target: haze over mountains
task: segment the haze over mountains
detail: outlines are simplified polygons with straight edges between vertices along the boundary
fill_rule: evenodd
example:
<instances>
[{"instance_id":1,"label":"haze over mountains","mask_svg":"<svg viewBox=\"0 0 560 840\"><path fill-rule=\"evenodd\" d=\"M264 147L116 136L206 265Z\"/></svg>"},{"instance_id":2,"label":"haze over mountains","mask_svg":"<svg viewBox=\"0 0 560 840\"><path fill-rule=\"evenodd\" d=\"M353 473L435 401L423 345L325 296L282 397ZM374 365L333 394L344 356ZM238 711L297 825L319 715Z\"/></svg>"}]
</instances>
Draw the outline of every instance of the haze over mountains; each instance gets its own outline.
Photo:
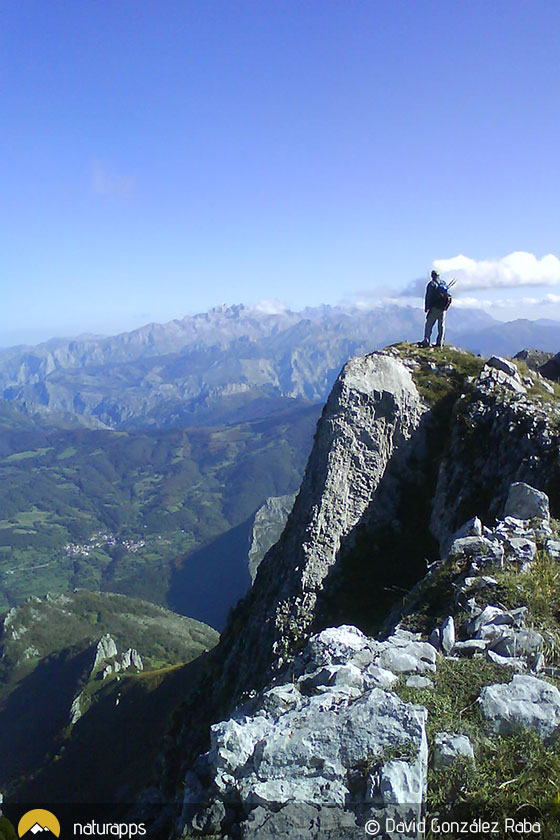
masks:
<instances>
[{"instance_id":1,"label":"haze over mountains","mask_svg":"<svg viewBox=\"0 0 560 840\"><path fill-rule=\"evenodd\" d=\"M393 306L367 310L354 307L323 307L273 313L240 305L218 307L208 312L161 325L155 323L118 336L54 339L34 347L14 347L0 351L0 609L20 604L26 597L68 592L76 587L124 593L163 604L221 629L229 610L250 585L248 557L254 513L270 498L297 491L318 416L337 375L348 359L400 340L417 341L423 334L424 315L420 308ZM527 346L555 352L560 345L560 323L549 321L499 323L484 312L451 307L448 318L448 341L482 354L512 354ZM218 578L225 584L217 594L214 582Z\"/></svg>"},{"instance_id":2,"label":"haze over mountains","mask_svg":"<svg viewBox=\"0 0 560 840\"><path fill-rule=\"evenodd\" d=\"M222 424L259 418L298 402L323 402L346 359L401 340L417 341L422 337L424 315L420 308L389 306L366 310L355 307L315 307L298 312L284 311L275 314L238 305L217 307L208 312L163 324L152 324L112 337L82 337L75 339L54 339L34 347L16 347L0 350L0 391L2 398L29 413L38 411L93 427L121 429ZM447 340L474 352L512 354L527 345L555 352L560 344L560 323L548 320L499 322L483 311L452 308L448 316Z\"/></svg>"}]
</instances>

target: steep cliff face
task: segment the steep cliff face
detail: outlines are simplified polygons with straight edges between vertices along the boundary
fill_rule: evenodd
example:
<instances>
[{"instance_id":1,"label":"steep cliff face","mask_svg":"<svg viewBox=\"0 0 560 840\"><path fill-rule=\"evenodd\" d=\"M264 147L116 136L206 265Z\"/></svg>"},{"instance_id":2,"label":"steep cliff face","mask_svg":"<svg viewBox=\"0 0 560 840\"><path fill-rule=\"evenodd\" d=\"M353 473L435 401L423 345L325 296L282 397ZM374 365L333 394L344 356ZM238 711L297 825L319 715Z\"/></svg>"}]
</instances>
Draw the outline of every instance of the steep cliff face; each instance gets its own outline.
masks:
<instances>
[{"instance_id":1,"label":"steep cliff face","mask_svg":"<svg viewBox=\"0 0 560 840\"><path fill-rule=\"evenodd\" d=\"M490 521L502 514L510 483L516 481L526 482L548 493L555 511L560 501L560 477L558 455L560 413L555 395L539 389L541 378L528 370L522 381L514 363L501 364L494 356L484 368L466 393L462 392L453 412L453 422L448 450L440 466L431 519L431 528L444 550L453 532L460 524L476 514Z\"/></svg>"},{"instance_id":2,"label":"steep cliff face","mask_svg":"<svg viewBox=\"0 0 560 840\"><path fill-rule=\"evenodd\" d=\"M224 637L223 649L227 650L224 678L234 695L263 683L271 671L281 667L309 632L317 617L318 599L328 575L337 560L342 543L349 538L367 510L391 460L414 436L428 407L421 399L410 372L401 359L389 354L378 353L348 361L331 393L319 422L312 451L298 496L282 537L261 562L255 583L247 599L238 609Z\"/></svg>"},{"instance_id":3,"label":"steep cliff face","mask_svg":"<svg viewBox=\"0 0 560 840\"><path fill-rule=\"evenodd\" d=\"M538 375L498 357L487 362L453 349L433 352L401 345L347 363L325 406L301 488L282 536L262 561L253 589L233 615L213 658L214 720L225 719L211 727L210 749L186 776L182 823L202 833L235 826L245 838L281 837L297 815L316 837L363 836L364 820L379 817L394 805L404 817L420 813L425 803L429 743L436 784L444 787L445 769L459 757L471 766L474 756L472 738L480 728L478 707L497 732L516 732L508 698L521 698L528 726L544 702L550 711L551 731L560 712L560 695L534 674L510 684L511 668L555 675L555 659L542 656L546 637L526 624L527 608L513 599L510 610L493 603L493 586L518 592L529 586L523 575L548 575L560 545L549 523L547 492L553 517L560 511L559 412L554 394ZM176 734L184 757L193 756L195 717L184 718ZM492 761L493 752L482 738L474 741L482 763ZM534 513L524 513L523 493L538 501ZM547 621L537 606L530 620ZM373 639L385 622L387 638ZM387 727L396 737L381 743ZM517 757L518 743L506 746Z\"/></svg>"}]
</instances>

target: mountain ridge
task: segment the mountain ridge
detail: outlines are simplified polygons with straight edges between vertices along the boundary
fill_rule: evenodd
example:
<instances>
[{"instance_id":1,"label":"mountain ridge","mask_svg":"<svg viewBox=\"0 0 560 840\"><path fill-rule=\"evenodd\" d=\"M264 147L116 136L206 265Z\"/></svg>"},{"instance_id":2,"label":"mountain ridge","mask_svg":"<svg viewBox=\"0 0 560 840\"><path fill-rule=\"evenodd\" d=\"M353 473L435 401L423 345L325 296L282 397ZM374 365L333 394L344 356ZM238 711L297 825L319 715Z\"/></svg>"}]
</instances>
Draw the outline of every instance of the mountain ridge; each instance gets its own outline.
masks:
<instances>
[{"instance_id":1,"label":"mountain ridge","mask_svg":"<svg viewBox=\"0 0 560 840\"><path fill-rule=\"evenodd\" d=\"M324 401L345 360L399 340L420 338L423 331L423 314L419 308L394 306L365 310L358 307L316 307L297 312L285 311L274 314L238 305L225 306L164 324L149 324L128 333L97 339L52 340L41 345L0 351L0 393L5 400L23 407L25 411L59 412L85 424L119 428L144 425L195 425L249 419L289 400L306 399ZM480 310L451 310L447 319L450 338L456 341L466 330L476 328L473 340L489 325L501 329L491 317Z\"/></svg>"}]
</instances>

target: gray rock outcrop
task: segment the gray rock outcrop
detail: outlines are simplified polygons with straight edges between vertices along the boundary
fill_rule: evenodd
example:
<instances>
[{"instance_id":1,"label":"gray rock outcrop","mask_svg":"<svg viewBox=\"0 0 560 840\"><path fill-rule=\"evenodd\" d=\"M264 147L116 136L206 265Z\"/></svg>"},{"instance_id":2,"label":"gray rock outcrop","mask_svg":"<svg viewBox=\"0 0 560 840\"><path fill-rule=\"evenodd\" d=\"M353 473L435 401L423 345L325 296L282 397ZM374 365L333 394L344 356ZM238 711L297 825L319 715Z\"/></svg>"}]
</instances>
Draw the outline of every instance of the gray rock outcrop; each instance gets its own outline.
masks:
<instances>
[{"instance_id":1,"label":"gray rock outcrop","mask_svg":"<svg viewBox=\"0 0 560 840\"><path fill-rule=\"evenodd\" d=\"M115 641L109 634L105 634L98 642L96 648L94 661L92 667L92 671L104 664L107 660L117 656L118 650Z\"/></svg>"},{"instance_id":2,"label":"gray rock outcrop","mask_svg":"<svg viewBox=\"0 0 560 840\"><path fill-rule=\"evenodd\" d=\"M530 370L535 372L539 370L541 366L551 359L554 355L553 353L532 349L524 349L513 355L513 360L519 360L525 362Z\"/></svg>"},{"instance_id":3,"label":"gray rock outcrop","mask_svg":"<svg viewBox=\"0 0 560 840\"><path fill-rule=\"evenodd\" d=\"M445 620L441 628L441 647L445 653L450 653L455 644L456 636L454 620L452 616L448 616Z\"/></svg>"},{"instance_id":4,"label":"gray rock outcrop","mask_svg":"<svg viewBox=\"0 0 560 840\"><path fill-rule=\"evenodd\" d=\"M402 701L396 694L378 685L388 678L373 664L382 652L405 643L419 645L404 634L380 645L352 627L331 628L314 637L295 662L290 681L273 685L238 709L231 718L212 726L210 752L198 760L186 780L183 819L187 826L196 827L208 819L209 808L222 815L219 828L227 831L232 820L241 826L243 838L275 837L273 826L283 826L290 820L308 820L315 813L316 827L306 838L325 838L352 829L351 837L358 837L367 819L382 815L420 816L427 777L426 709ZM228 808L216 807L216 798Z\"/></svg>"},{"instance_id":5,"label":"gray rock outcrop","mask_svg":"<svg viewBox=\"0 0 560 840\"><path fill-rule=\"evenodd\" d=\"M542 363L538 369L541 375L551 380L556 381L560 381L560 352Z\"/></svg>"},{"instance_id":6,"label":"gray rock outcrop","mask_svg":"<svg viewBox=\"0 0 560 840\"><path fill-rule=\"evenodd\" d=\"M436 734L435 738L434 747L433 764L435 769L441 769L452 766L458 758L466 759L474 762L474 753L472 744L467 736L443 731Z\"/></svg>"},{"instance_id":7,"label":"gray rock outcrop","mask_svg":"<svg viewBox=\"0 0 560 840\"><path fill-rule=\"evenodd\" d=\"M499 370L511 377L515 377L520 383L520 379L517 367L514 362L512 362L502 357L496 356L491 356L486 363L486 366Z\"/></svg>"},{"instance_id":8,"label":"gray rock outcrop","mask_svg":"<svg viewBox=\"0 0 560 840\"><path fill-rule=\"evenodd\" d=\"M228 637L226 659L235 664L230 672L226 661L226 676L234 696L258 674L260 685L271 666L281 668L295 645L306 636L314 619L318 596L330 571L336 562L342 541L351 533L368 508L390 460L399 448L406 444L427 409L420 397L409 370L399 358L385 353L375 353L365 357L353 359L346 364L331 393L319 422L314 445L298 495L280 543L273 547L261 563L257 580L244 605L245 622L242 642L232 634Z\"/></svg>"},{"instance_id":9,"label":"gray rock outcrop","mask_svg":"<svg viewBox=\"0 0 560 840\"><path fill-rule=\"evenodd\" d=\"M82 701L83 695L81 691L74 699L71 705L70 710L70 724L73 725L81 718L83 713L82 706Z\"/></svg>"},{"instance_id":10,"label":"gray rock outcrop","mask_svg":"<svg viewBox=\"0 0 560 840\"><path fill-rule=\"evenodd\" d=\"M498 585L493 576L480 574L486 565L523 572L531 568L537 554L537 543L546 546L555 542L550 538L549 501L547 495L523 483L513 483L507 498L512 500L512 510L519 514L532 514L521 519L509 515L495 523L493 529L482 525L479 520L470 520L456 532L448 549L447 561L460 566L464 570L453 582L456 608L467 608L472 618L461 627L461 638L457 638L452 616L448 616L441 625L433 628L428 640L436 649L455 656L473 656L484 653L495 664L508 665L515 669L540 671L544 665L543 658L544 640L542 635L530 627L525 626L528 610L527 605L508 610L491 602L482 608L477 605L476 598L481 593L490 591Z\"/></svg>"},{"instance_id":11,"label":"gray rock outcrop","mask_svg":"<svg viewBox=\"0 0 560 840\"><path fill-rule=\"evenodd\" d=\"M509 684L496 684L483 688L480 697L481 714L493 732L501 734L508 734L523 728L533 729L544 741L551 742L556 740L560 732L560 693L554 685L541 679L528 675L515 675Z\"/></svg>"},{"instance_id":12,"label":"gray rock outcrop","mask_svg":"<svg viewBox=\"0 0 560 840\"><path fill-rule=\"evenodd\" d=\"M268 498L265 502L256 512L254 516L253 524L249 538L248 565L252 582L254 582L258 568L267 551L277 542L284 528L295 499L295 493L282 496Z\"/></svg>"},{"instance_id":13,"label":"gray rock outcrop","mask_svg":"<svg viewBox=\"0 0 560 840\"><path fill-rule=\"evenodd\" d=\"M501 516L511 483L522 482L557 499L557 465L554 454L559 442L558 425L559 413L555 403L535 400L529 394L513 391L506 385L517 380L500 370L486 366L476 380L466 387L455 407L449 449L441 463L432 507L431 531L439 540L442 556L446 556L453 535L460 525L477 514L486 522Z\"/></svg>"},{"instance_id":14,"label":"gray rock outcrop","mask_svg":"<svg viewBox=\"0 0 560 840\"><path fill-rule=\"evenodd\" d=\"M522 482L515 482L510 487L504 511L504 515L514 517L518 519L525 520L536 518L549 522L550 517L549 504L549 500L546 494Z\"/></svg>"}]
</instances>

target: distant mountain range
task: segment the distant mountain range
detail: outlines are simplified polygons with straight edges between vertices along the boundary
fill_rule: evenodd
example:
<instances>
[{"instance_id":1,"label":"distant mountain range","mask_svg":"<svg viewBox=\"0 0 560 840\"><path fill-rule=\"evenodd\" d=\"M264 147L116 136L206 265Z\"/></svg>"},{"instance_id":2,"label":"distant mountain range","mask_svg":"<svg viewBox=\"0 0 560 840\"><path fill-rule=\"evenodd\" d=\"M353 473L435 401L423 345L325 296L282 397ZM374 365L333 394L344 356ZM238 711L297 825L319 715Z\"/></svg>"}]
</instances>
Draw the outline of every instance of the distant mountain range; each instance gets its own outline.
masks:
<instances>
[{"instance_id":1,"label":"distant mountain range","mask_svg":"<svg viewBox=\"0 0 560 840\"><path fill-rule=\"evenodd\" d=\"M395 310L390 313L360 312L327 307L272 315L239 306L215 308L210 312L161 325L151 324L129 333L109 338L87 338L71 341L53 340L33 348L14 348L0 353L0 388L4 399L24 407L28 411L45 411L90 425L122 429L141 426L217 425L265 416L299 400L323 401L346 358L403 337L419 335L421 318L417 310Z\"/></svg>"},{"instance_id":2,"label":"distant mountain range","mask_svg":"<svg viewBox=\"0 0 560 840\"><path fill-rule=\"evenodd\" d=\"M118 429L212 425L257 419L302 400L323 402L346 359L401 340L414 341L422 338L424 315L420 308L390 306L365 311L359 308L326 306L271 314L239 305L218 307L205 313L164 324L149 324L137 330L112 337L82 337L74 340L54 339L34 347L18 347L0 350L0 396L29 413L40 411L59 422ZM498 322L484 311L451 309L448 316L448 341L480 354L500 353L510 355L527 346L556 352L560 344L560 323L547 320Z\"/></svg>"}]
</instances>

